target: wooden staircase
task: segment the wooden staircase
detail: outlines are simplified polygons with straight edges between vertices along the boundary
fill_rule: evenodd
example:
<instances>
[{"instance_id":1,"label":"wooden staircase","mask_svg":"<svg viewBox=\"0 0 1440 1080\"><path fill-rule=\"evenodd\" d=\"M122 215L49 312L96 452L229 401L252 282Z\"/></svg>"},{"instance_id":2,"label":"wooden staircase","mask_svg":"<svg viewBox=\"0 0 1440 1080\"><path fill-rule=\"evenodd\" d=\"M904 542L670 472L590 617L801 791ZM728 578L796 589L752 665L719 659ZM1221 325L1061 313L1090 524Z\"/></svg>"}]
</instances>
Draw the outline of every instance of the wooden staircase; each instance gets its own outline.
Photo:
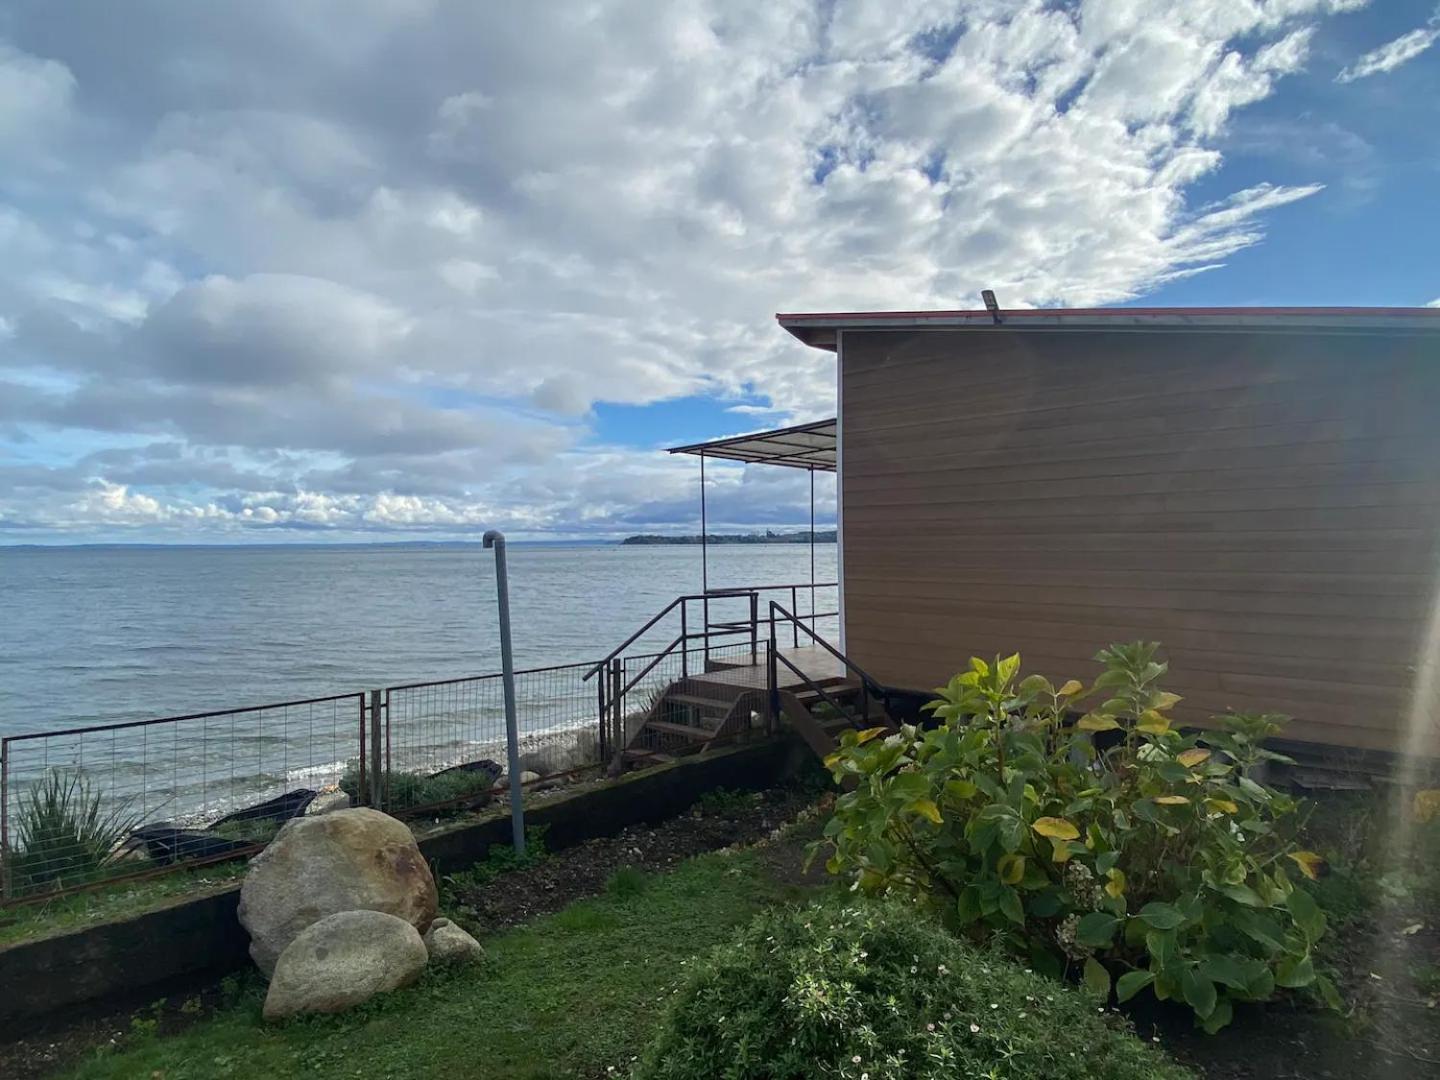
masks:
<instances>
[{"instance_id":1,"label":"wooden staircase","mask_svg":"<svg viewBox=\"0 0 1440 1080\"><path fill-rule=\"evenodd\" d=\"M684 677L665 687L644 715L636 717L620 759L629 764L666 762L734 739L752 730L771 730L777 718L771 718L767 666L763 659L757 663L712 662L709 671ZM799 677L777 664L779 709L781 716L822 759L837 747L837 735L847 727L890 726L880 702L862 695L862 685L817 649L786 651L805 674Z\"/></svg>"}]
</instances>

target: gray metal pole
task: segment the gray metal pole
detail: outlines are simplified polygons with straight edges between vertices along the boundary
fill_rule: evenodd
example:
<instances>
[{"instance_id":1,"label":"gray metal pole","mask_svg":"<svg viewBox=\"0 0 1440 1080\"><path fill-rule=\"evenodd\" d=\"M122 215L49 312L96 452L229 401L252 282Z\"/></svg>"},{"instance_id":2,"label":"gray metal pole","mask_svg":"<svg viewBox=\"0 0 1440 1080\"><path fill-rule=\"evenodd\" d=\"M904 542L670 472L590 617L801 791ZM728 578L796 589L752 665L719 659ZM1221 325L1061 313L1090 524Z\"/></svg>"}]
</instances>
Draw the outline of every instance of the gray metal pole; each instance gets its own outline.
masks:
<instances>
[{"instance_id":1,"label":"gray metal pole","mask_svg":"<svg viewBox=\"0 0 1440 1080\"><path fill-rule=\"evenodd\" d=\"M504 703L506 723L508 782L512 824L512 843L517 854L523 855L525 851L522 790L520 781L521 771L519 758L518 733L505 540L503 533L497 530L488 530L483 537L483 546L495 550L497 596L500 633Z\"/></svg>"}]
</instances>

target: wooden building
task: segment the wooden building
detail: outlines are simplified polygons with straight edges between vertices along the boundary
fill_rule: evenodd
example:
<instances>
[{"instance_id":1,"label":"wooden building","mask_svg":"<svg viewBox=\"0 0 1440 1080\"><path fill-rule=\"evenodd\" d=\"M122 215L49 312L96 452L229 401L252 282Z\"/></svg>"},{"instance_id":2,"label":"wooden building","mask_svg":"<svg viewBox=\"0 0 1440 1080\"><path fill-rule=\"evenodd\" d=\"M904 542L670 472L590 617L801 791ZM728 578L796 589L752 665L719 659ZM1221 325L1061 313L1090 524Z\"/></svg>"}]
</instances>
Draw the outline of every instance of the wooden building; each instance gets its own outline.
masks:
<instances>
[{"instance_id":1,"label":"wooden building","mask_svg":"<svg viewBox=\"0 0 1440 1080\"><path fill-rule=\"evenodd\" d=\"M839 390L837 450L843 651L881 682L922 691L943 683L973 655L1019 650L1027 669L1062 678L1095 674L1094 652L1109 642L1144 638L1163 642L1172 669L1166 686L1186 698L1176 716L1196 722L1228 709L1290 713L1289 740L1362 750L1438 752L1436 687L1440 650L1437 573L1440 557L1440 309L1111 309L780 315L779 324L805 343L836 352Z\"/></svg>"}]
</instances>

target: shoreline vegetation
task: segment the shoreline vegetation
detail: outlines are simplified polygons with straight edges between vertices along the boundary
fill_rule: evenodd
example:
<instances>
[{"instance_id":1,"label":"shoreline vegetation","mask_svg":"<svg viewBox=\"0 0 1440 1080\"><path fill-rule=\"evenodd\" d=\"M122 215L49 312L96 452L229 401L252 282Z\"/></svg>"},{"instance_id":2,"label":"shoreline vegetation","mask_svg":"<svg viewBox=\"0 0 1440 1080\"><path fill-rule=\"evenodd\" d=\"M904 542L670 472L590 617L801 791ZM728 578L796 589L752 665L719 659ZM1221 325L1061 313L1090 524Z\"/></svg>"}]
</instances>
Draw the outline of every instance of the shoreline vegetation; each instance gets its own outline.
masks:
<instances>
[{"instance_id":1,"label":"shoreline vegetation","mask_svg":"<svg viewBox=\"0 0 1440 1080\"><path fill-rule=\"evenodd\" d=\"M704 542L711 545L730 544L807 544L811 542L811 533L807 531L780 533L772 531L761 533L709 535L704 538ZM700 534L681 535L641 534L628 537L621 541L621 545L698 545L703 542ZM814 543L835 543L837 538L836 530L815 530Z\"/></svg>"}]
</instances>

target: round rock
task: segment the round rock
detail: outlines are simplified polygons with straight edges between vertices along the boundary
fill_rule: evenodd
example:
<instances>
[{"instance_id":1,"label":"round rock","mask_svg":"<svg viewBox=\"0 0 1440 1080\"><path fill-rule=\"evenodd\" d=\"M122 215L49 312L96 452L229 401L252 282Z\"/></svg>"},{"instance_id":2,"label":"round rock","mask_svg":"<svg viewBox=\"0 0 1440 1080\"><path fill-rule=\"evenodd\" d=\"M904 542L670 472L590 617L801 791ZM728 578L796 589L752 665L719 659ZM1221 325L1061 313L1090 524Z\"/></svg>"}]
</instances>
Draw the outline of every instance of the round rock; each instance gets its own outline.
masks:
<instances>
[{"instance_id":1,"label":"round rock","mask_svg":"<svg viewBox=\"0 0 1440 1080\"><path fill-rule=\"evenodd\" d=\"M473 936L447 919L439 918L434 921L423 939L431 961L439 965L476 963L484 958L483 947Z\"/></svg>"},{"instance_id":2,"label":"round rock","mask_svg":"<svg viewBox=\"0 0 1440 1080\"><path fill-rule=\"evenodd\" d=\"M409 829L401 822L374 809L358 808L293 819L251 863L241 890L238 916L252 938L250 954L265 975L270 976L280 955L307 928L339 912L374 911L397 917L422 934L435 918L438 900L435 880Z\"/></svg>"},{"instance_id":3,"label":"round rock","mask_svg":"<svg viewBox=\"0 0 1440 1080\"><path fill-rule=\"evenodd\" d=\"M428 956L424 941L409 921L382 912L357 910L333 914L304 929L283 951L275 965L263 1010L266 1019L275 1020L303 1014L341 1012L378 995L416 982L426 965Z\"/></svg>"}]
</instances>

